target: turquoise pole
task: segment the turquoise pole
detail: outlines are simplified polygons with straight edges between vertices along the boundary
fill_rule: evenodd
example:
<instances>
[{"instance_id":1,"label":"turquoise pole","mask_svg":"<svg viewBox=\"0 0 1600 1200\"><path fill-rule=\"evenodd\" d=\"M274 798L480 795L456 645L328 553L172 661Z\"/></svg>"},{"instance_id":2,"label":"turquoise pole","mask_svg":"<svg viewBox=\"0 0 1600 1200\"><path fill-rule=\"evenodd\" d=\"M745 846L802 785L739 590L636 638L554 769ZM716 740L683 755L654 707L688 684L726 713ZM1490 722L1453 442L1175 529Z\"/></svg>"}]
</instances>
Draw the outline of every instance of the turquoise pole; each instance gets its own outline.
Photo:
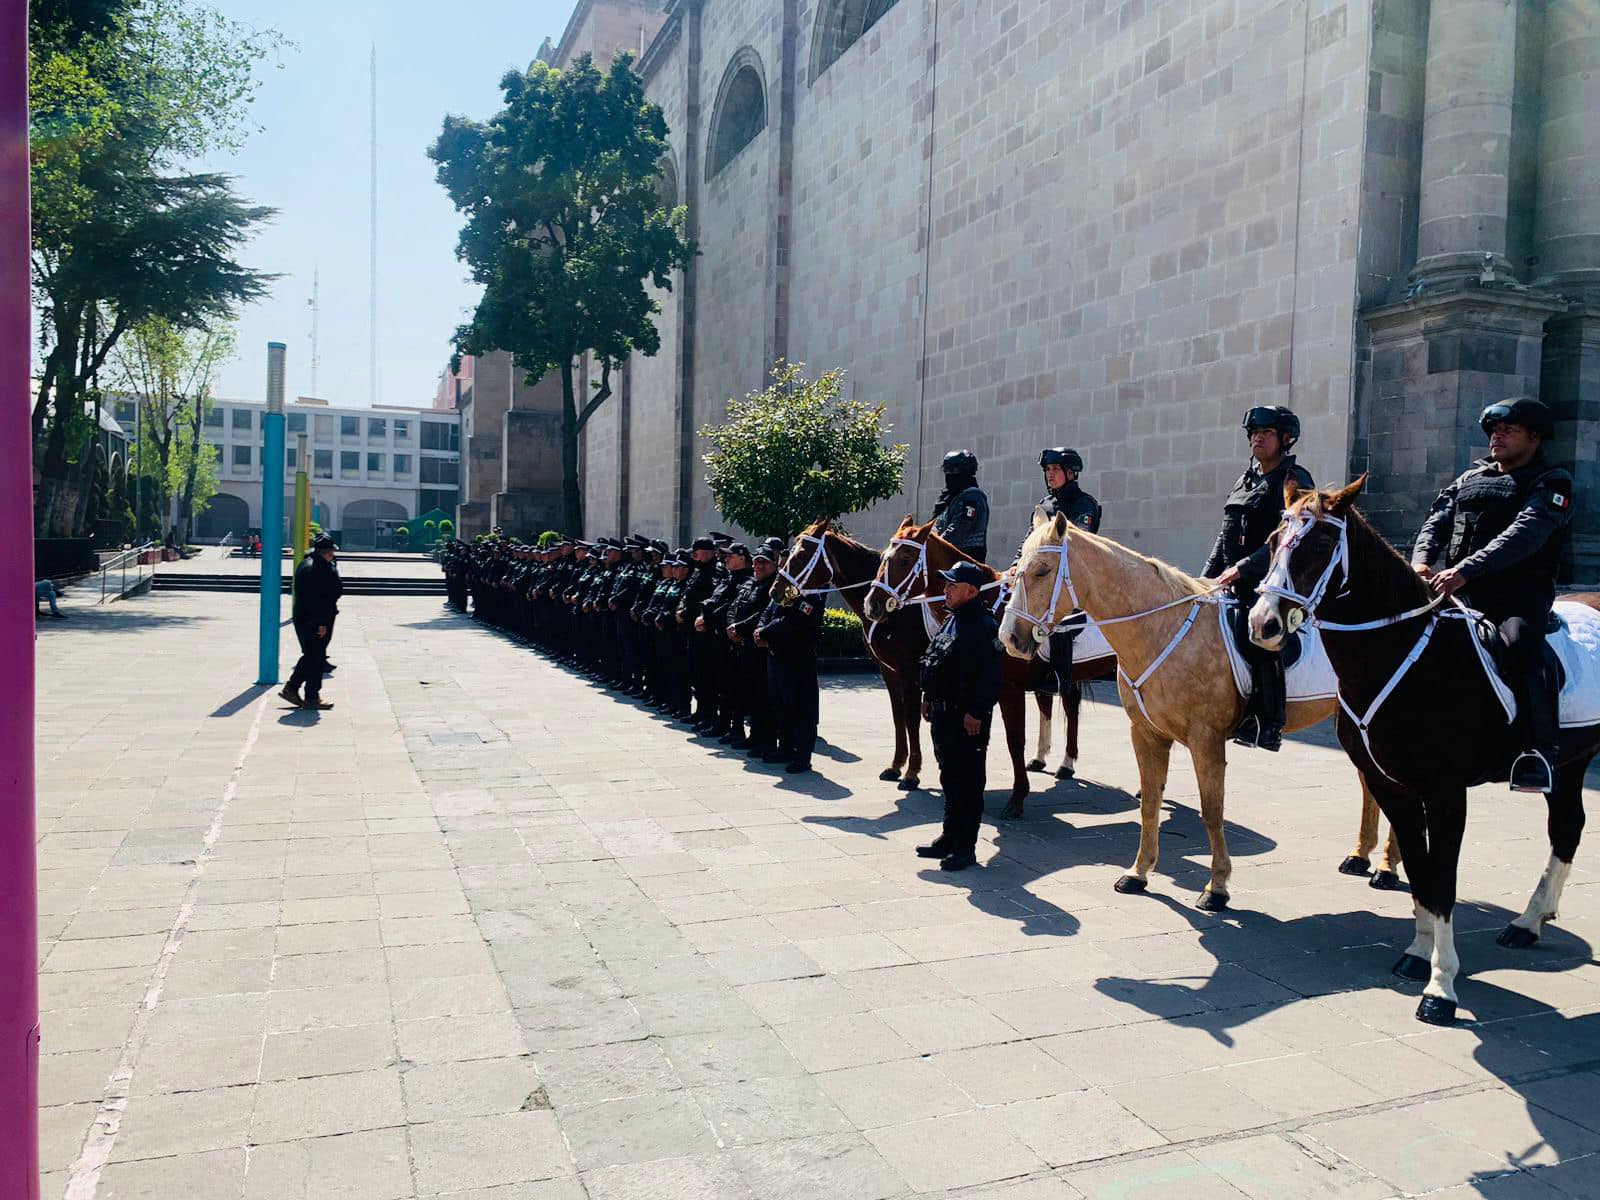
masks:
<instances>
[{"instance_id":1,"label":"turquoise pole","mask_svg":"<svg viewBox=\"0 0 1600 1200\"><path fill-rule=\"evenodd\" d=\"M283 392L286 345L272 341L268 346L268 394L263 426L262 502L259 684L278 683L282 571L285 442L285 417L283 411Z\"/></svg>"}]
</instances>

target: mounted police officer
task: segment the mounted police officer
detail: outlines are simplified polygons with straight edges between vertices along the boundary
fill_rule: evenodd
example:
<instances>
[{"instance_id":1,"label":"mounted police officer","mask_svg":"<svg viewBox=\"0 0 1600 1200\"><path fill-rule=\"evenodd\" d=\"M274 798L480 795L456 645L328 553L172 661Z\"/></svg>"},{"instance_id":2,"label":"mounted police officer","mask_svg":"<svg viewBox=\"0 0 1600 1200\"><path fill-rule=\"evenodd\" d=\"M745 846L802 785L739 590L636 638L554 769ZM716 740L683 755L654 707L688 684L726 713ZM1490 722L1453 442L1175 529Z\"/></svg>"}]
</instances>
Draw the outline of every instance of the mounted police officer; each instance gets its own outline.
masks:
<instances>
[{"instance_id":1,"label":"mounted police officer","mask_svg":"<svg viewBox=\"0 0 1600 1200\"><path fill-rule=\"evenodd\" d=\"M986 495L977 485L978 460L972 451L964 449L946 453L941 464L945 485L933 509L933 531L976 560L983 561L987 558L987 532L989 517L989 503Z\"/></svg>"},{"instance_id":2,"label":"mounted police officer","mask_svg":"<svg viewBox=\"0 0 1600 1200\"><path fill-rule=\"evenodd\" d=\"M984 603L976 602L988 577L975 563L959 562L945 572L945 602L950 615L921 658L922 713L929 722L945 800L944 825L936 841L916 848L920 857L939 858L942 871L959 871L975 865L976 842L982 819L986 753L995 703L1000 695L1002 668L997 622Z\"/></svg>"},{"instance_id":3,"label":"mounted police officer","mask_svg":"<svg viewBox=\"0 0 1600 1200\"><path fill-rule=\"evenodd\" d=\"M1041 452L1039 462L1047 491L1034 510L1049 520L1060 514L1071 523L1091 533L1099 533L1102 514L1101 507L1094 497L1082 489L1078 480L1084 468L1082 456L1074 449L1067 447L1052 447ZM1052 630L1049 645L1052 674L1037 690L1045 693L1058 692L1065 696L1072 679L1072 653L1077 634L1075 628Z\"/></svg>"},{"instance_id":4,"label":"mounted police officer","mask_svg":"<svg viewBox=\"0 0 1600 1200\"><path fill-rule=\"evenodd\" d=\"M1504 666L1518 705L1523 749L1510 768L1510 786L1517 792L1550 792L1559 731L1555 682L1547 677L1543 649L1560 560L1569 537L1574 490L1571 474L1547 461L1543 446L1554 434L1554 420L1548 407L1534 398L1520 397L1487 406L1479 421L1489 440L1489 454L1440 492L1414 544L1411 563L1438 596L1463 591L1469 603L1496 623L1505 646Z\"/></svg>"},{"instance_id":5,"label":"mounted police officer","mask_svg":"<svg viewBox=\"0 0 1600 1200\"><path fill-rule=\"evenodd\" d=\"M1301 426L1298 416L1283 406L1259 406L1249 409L1241 422L1253 459L1226 499L1222 525L1202 575L1215 580L1219 587L1231 587L1237 600L1235 619L1242 622L1256 598L1256 587L1265 577L1271 561L1267 541L1282 519L1285 485L1292 480L1299 488L1313 488L1313 480L1289 452L1300 438ZM1246 635L1234 639L1252 672L1252 693L1245 716L1233 737L1235 744L1272 751L1280 750L1287 703L1284 667L1278 653L1255 646Z\"/></svg>"}]
</instances>

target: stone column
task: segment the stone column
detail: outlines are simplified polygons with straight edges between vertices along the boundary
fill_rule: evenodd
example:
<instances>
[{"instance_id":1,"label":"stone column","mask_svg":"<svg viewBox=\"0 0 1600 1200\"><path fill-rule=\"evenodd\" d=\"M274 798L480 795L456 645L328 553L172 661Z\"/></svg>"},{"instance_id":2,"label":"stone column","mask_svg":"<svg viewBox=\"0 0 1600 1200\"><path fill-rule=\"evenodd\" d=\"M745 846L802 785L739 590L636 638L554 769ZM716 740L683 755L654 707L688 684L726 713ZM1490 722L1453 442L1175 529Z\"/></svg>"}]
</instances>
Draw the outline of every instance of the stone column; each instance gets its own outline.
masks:
<instances>
[{"instance_id":1,"label":"stone column","mask_svg":"<svg viewBox=\"0 0 1600 1200\"><path fill-rule=\"evenodd\" d=\"M1430 11L1426 73L1417 266L1413 277L1435 283L1480 275L1486 253L1503 279L1511 270L1507 257L1507 215L1516 66L1517 0L1434 0ZM1576 8L1588 0L1570 0Z\"/></svg>"},{"instance_id":2,"label":"stone column","mask_svg":"<svg viewBox=\"0 0 1600 1200\"><path fill-rule=\"evenodd\" d=\"M1600 8L1591 0L1547 0L1543 73L1543 111L1539 147L1539 187L1536 235L1539 283L1572 298L1600 304Z\"/></svg>"}]
</instances>

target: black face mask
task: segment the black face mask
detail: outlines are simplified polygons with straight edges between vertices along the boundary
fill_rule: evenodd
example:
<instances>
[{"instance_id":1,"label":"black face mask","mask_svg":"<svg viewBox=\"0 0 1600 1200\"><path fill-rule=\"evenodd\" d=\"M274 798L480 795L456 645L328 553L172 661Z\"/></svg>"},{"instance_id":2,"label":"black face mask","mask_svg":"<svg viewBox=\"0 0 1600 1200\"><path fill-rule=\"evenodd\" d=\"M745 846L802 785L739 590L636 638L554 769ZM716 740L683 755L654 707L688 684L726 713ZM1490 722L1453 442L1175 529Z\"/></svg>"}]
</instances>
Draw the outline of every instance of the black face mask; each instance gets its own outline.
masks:
<instances>
[{"instance_id":1,"label":"black face mask","mask_svg":"<svg viewBox=\"0 0 1600 1200\"><path fill-rule=\"evenodd\" d=\"M976 475L971 473L951 473L944 476L945 486L939 497L940 505L946 505L956 496L971 487L976 486Z\"/></svg>"}]
</instances>

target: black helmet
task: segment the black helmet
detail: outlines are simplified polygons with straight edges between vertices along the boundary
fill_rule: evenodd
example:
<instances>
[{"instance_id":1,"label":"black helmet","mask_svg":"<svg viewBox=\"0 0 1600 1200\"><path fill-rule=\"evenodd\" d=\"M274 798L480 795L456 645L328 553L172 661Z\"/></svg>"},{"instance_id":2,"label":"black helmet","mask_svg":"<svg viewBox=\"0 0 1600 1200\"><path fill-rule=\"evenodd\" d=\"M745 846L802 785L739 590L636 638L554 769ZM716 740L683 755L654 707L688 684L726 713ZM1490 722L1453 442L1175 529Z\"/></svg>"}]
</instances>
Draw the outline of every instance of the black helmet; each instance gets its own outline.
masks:
<instances>
[{"instance_id":1,"label":"black helmet","mask_svg":"<svg viewBox=\"0 0 1600 1200\"><path fill-rule=\"evenodd\" d=\"M941 468L944 475L976 475L979 465L976 455L967 448L946 453L942 461Z\"/></svg>"},{"instance_id":2,"label":"black helmet","mask_svg":"<svg viewBox=\"0 0 1600 1200\"><path fill-rule=\"evenodd\" d=\"M1289 443L1298 442L1301 432L1300 420L1294 412L1284 406L1256 406L1247 411L1241 423L1247 437L1254 431L1260 429L1271 429L1277 431L1282 439Z\"/></svg>"},{"instance_id":3,"label":"black helmet","mask_svg":"<svg viewBox=\"0 0 1600 1200\"><path fill-rule=\"evenodd\" d=\"M1084 470L1083 458L1075 449L1064 447L1052 447L1040 452L1039 465L1042 470L1050 466L1054 466L1080 473Z\"/></svg>"},{"instance_id":4,"label":"black helmet","mask_svg":"<svg viewBox=\"0 0 1600 1200\"><path fill-rule=\"evenodd\" d=\"M338 544L332 535L326 531L321 531L311 540L310 549L314 551L329 549L338 550Z\"/></svg>"},{"instance_id":5,"label":"black helmet","mask_svg":"<svg viewBox=\"0 0 1600 1200\"><path fill-rule=\"evenodd\" d=\"M1549 407L1539 400L1529 397L1516 397L1489 405L1483 410L1480 417L1480 426L1487 435L1495 424L1503 421L1520 425L1543 440L1551 438L1554 433L1553 415Z\"/></svg>"}]
</instances>

